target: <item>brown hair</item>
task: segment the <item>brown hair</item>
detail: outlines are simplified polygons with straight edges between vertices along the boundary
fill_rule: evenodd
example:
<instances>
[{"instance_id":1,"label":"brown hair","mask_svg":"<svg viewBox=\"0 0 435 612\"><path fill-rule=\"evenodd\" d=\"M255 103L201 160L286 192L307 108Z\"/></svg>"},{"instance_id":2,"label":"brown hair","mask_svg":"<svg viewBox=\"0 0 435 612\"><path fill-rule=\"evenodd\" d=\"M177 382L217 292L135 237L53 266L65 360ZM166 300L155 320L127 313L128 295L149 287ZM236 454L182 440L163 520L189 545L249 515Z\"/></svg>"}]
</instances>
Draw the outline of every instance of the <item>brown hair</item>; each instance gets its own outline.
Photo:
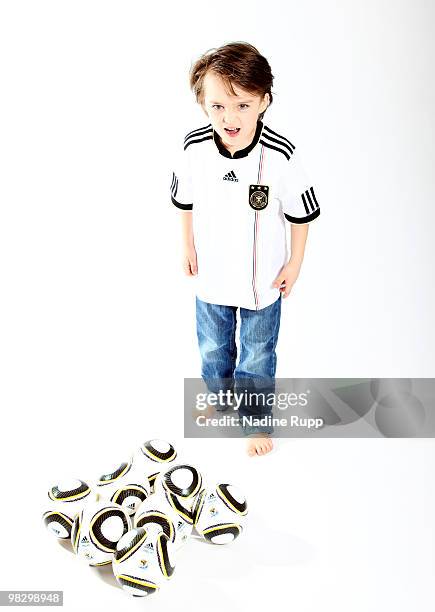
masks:
<instances>
[{"instance_id":1,"label":"brown hair","mask_svg":"<svg viewBox=\"0 0 435 612\"><path fill-rule=\"evenodd\" d=\"M263 97L265 93L269 93L269 106L272 102L273 98L271 90L274 77L268 62L253 45L245 42L233 42L220 47L207 50L191 67L189 77L190 88L194 92L197 103L204 104L204 88L203 83L205 75L210 70L222 78L229 94L235 95L232 83L254 95L259 95ZM267 109L260 114L259 119L262 119Z\"/></svg>"}]
</instances>

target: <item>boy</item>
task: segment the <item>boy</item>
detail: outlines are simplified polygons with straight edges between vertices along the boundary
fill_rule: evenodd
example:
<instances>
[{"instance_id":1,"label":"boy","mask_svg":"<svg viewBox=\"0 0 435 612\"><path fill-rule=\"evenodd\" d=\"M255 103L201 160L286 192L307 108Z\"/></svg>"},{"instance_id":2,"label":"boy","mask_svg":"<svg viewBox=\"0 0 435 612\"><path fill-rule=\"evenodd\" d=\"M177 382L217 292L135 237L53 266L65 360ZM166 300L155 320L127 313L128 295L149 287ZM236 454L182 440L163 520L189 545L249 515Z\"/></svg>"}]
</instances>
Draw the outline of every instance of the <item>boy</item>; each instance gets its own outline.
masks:
<instances>
[{"instance_id":1,"label":"boy","mask_svg":"<svg viewBox=\"0 0 435 612\"><path fill-rule=\"evenodd\" d=\"M172 175L171 201L181 212L184 252L183 265L186 275L195 277L197 334L202 364L202 376L210 391L273 391L276 366L276 347L279 329L282 297L287 297L299 274L303 259L309 224L320 215L318 202L294 145L284 136L263 123L264 112L272 102L273 75L266 59L251 44L235 42L207 52L190 69L190 86L210 123L187 133ZM248 455L263 455L272 449L271 426L250 425L248 421L243 430L248 439ZM238 416L271 416L270 408L264 405L256 407L241 405ZM237 309L240 309L240 359L236 366L237 351L235 339ZM291 227L291 257L287 253L286 223Z\"/></svg>"}]
</instances>

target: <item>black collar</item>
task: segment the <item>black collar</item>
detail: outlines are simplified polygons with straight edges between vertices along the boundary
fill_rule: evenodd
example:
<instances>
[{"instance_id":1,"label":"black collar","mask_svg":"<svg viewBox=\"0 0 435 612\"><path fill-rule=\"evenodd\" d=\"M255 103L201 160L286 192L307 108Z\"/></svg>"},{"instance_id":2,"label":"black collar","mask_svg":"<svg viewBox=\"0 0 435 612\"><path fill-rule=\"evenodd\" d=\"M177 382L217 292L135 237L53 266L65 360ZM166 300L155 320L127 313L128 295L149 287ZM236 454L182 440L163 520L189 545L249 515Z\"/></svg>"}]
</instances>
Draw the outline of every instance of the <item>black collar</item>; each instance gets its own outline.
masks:
<instances>
[{"instance_id":1,"label":"black collar","mask_svg":"<svg viewBox=\"0 0 435 612\"><path fill-rule=\"evenodd\" d=\"M259 140L263 126L262 120L258 120L255 134L253 139L251 143L246 147L242 149L235 151L233 156L230 152L223 144L222 140L218 133L213 129L213 138L216 145L218 149L219 153L225 157L233 159L236 158L241 158L247 156L249 152L253 149Z\"/></svg>"}]
</instances>

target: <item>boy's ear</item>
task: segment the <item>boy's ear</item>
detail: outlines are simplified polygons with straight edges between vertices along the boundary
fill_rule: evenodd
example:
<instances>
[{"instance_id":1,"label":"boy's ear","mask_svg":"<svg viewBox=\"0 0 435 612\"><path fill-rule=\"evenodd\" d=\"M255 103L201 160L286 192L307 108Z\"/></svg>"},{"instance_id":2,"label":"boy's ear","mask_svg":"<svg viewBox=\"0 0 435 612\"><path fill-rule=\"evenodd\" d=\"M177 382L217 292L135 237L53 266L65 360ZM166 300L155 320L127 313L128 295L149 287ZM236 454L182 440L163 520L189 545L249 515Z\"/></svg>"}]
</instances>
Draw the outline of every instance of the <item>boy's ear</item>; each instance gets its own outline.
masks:
<instances>
[{"instance_id":1,"label":"boy's ear","mask_svg":"<svg viewBox=\"0 0 435 612\"><path fill-rule=\"evenodd\" d=\"M269 93L266 92L264 96L262 106L264 106L263 110L261 111L263 112L267 109L270 103L270 98Z\"/></svg>"}]
</instances>

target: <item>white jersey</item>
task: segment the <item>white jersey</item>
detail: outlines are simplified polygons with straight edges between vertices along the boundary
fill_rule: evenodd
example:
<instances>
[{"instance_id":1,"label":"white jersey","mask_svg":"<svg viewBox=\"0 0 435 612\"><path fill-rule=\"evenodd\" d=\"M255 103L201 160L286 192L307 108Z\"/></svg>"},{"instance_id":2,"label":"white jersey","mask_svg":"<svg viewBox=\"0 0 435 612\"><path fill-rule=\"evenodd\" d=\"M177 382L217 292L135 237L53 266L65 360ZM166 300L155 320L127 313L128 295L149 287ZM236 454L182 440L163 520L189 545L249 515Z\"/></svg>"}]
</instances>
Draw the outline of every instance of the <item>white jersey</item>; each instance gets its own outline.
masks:
<instances>
[{"instance_id":1,"label":"white jersey","mask_svg":"<svg viewBox=\"0 0 435 612\"><path fill-rule=\"evenodd\" d=\"M286 221L297 224L309 223L319 216L320 210L314 191L295 146L285 137L258 120L256 132L250 145L232 154L225 148L220 137L210 123L188 133L184 140L184 146L175 157L172 175L171 192L172 203L181 210L192 210L194 241L197 254L198 274L193 277L197 297L206 302L258 310L266 307L278 299L280 291L271 285L289 259L286 237Z\"/></svg>"}]
</instances>

